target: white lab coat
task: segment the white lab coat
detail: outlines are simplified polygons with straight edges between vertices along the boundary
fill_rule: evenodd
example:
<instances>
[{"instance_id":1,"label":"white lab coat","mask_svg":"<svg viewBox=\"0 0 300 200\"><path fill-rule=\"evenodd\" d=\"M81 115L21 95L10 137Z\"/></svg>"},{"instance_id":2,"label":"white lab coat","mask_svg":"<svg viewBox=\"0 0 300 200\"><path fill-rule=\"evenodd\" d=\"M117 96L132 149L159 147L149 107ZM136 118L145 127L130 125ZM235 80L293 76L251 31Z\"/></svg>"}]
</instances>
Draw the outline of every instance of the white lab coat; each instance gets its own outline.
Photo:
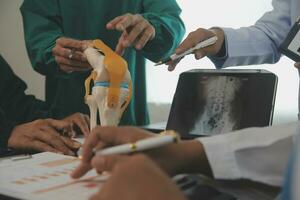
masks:
<instances>
[{"instance_id":1,"label":"white lab coat","mask_svg":"<svg viewBox=\"0 0 300 200\"><path fill-rule=\"evenodd\" d=\"M217 68L221 68L231 66L236 66L269 63L275 63L280 59L281 55L279 48L282 43L283 42L292 26L300 15L300 0L272 0L273 10L264 14L253 26L240 28L241 29L224 28L226 44L227 54L224 58L210 57L212 61L216 66ZM299 108L300 110L300 96L298 99Z\"/></svg>"},{"instance_id":2,"label":"white lab coat","mask_svg":"<svg viewBox=\"0 0 300 200\"><path fill-rule=\"evenodd\" d=\"M292 148L294 137L300 129L300 122L296 122L284 125L261 128L249 128L230 133L210 137L200 138L198 139L204 146L205 151L215 179L220 179L230 180L239 179L247 179L275 186L281 186L283 182L285 169L288 162L290 152Z\"/></svg>"},{"instance_id":3,"label":"white lab coat","mask_svg":"<svg viewBox=\"0 0 300 200\"><path fill-rule=\"evenodd\" d=\"M203 143L208 159L216 179L238 179L243 178L277 186L282 186L284 172L293 141L293 137L297 132L299 125L298 123L266 128L256 128L244 130L209 138L202 138L198 139ZM218 69L219 68L230 66L246 65L268 63L276 63L280 58L279 47L287 35L290 29L300 14L300 0L272 0L273 10L267 13L253 26L241 28L236 30L229 28L224 28L226 45L226 56L222 58L210 57Z\"/></svg>"}]
</instances>

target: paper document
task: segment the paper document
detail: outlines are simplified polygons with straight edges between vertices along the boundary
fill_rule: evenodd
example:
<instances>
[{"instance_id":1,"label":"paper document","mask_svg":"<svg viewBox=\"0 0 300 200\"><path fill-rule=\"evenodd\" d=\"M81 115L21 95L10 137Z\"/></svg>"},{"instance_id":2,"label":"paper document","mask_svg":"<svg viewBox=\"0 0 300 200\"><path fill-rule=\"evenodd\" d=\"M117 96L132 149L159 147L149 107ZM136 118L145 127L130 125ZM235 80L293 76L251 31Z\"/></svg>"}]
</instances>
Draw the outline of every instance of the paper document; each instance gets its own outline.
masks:
<instances>
[{"instance_id":1,"label":"paper document","mask_svg":"<svg viewBox=\"0 0 300 200\"><path fill-rule=\"evenodd\" d=\"M107 178L107 176L99 176L95 171L91 171L82 178L78 180L74 180L70 178L70 174L78 165L80 161L79 158L46 152L47 153L42 153L33 155L32 158L14 161L12 159L0 160L0 193L4 195L22 199L38 200L63 200L67 199L78 200L87 200L91 195L96 193L100 189L102 184Z\"/></svg>"}]
</instances>

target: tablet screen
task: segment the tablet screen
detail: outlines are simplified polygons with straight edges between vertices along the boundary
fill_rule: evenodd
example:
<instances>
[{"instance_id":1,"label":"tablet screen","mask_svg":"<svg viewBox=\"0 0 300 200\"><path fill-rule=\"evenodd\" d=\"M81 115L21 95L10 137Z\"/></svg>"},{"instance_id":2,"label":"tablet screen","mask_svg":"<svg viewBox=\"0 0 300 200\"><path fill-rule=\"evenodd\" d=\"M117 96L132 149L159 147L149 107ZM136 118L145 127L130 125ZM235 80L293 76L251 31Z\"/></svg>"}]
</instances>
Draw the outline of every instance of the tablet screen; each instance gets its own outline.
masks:
<instances>
[{"instance_id":1,"label":"tablet screen","mask_svg":"<svg viewBox=\"0 0 300 200\"><path fill-rule=\"evenodd\" d=\"M274 74L259 70L195 70L181 74L173 100L167 126L167 129L172 129L177 131L184 136L196 137L202 135L213 135L232 131L248 127L259 126L266 126L272 124L273 107L275 98L277 82L277 78Z\"/></svg>"}]
</instances>

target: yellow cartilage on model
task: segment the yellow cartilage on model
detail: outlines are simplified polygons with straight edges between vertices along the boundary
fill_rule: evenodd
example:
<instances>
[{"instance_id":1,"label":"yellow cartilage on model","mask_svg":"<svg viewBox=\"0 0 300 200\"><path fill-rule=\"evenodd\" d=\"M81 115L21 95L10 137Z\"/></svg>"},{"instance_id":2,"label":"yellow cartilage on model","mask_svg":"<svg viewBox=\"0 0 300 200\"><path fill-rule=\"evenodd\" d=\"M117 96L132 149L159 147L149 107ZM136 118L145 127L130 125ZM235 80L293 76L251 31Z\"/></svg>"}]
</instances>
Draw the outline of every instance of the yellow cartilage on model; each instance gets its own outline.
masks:
<instances>
[{"instance_id":1,"label":"yellow cartilage on model","mask_svg":"<svg viewBox=\"0 0 300 200\"><path fill-rule=\"evenodd\" d=\"M128 70L127 62L120 56L113 51L106 45L100 40L94 40L93 42L93 46L103 52L105 56L104 60L104 64L108 72L110 80L110 84L108 92L108 106L112 108L116 106L118 102L120 95L120 86L124 79L126 71Z\"/></svg>"}]
</instances>

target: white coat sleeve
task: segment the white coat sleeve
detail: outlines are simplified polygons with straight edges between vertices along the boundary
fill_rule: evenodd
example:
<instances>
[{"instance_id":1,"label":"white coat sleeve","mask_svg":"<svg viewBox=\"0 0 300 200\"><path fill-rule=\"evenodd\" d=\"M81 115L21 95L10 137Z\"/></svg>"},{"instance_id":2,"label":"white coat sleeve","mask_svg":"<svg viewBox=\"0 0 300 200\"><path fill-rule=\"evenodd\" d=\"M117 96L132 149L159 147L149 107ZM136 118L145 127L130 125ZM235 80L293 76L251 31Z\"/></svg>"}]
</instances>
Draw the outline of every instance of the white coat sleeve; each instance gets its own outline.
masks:
<instances>
[{"instance_id":1,"label":"white coat sleeve","mask_svg":"<svg viewBox=\"0 0 300 200\"><path fill-rule=\"evenodd\" d=\"M281 186L283 181L285 168L288 162L289 154L291 150L293 142L293 138L300 129L300 122L297 122L289 124L262 128L250 128L226 134L197 139L203 144L208 160L213 172L214 178L219 179L231 180L238 179L246 179L276 186Z\"/></svg>"},{"instance_id":2,"label":"white coat sleeve","mask_svg":"<svg viewBox=\"0 0 300 200\"><path fill-rule=\"evenodd\" d=\"M253 26L236 29L228 28L222 28L225 34L226 56L220 58L211 56L210 58L217 68L232 66L250 65L254 64L273 63L277 62L280 59L281 55L279 48L287 35L292 25L291 22L291 0L272 0L273 10L263 15Z\"/></svg>"}]
</instances>

